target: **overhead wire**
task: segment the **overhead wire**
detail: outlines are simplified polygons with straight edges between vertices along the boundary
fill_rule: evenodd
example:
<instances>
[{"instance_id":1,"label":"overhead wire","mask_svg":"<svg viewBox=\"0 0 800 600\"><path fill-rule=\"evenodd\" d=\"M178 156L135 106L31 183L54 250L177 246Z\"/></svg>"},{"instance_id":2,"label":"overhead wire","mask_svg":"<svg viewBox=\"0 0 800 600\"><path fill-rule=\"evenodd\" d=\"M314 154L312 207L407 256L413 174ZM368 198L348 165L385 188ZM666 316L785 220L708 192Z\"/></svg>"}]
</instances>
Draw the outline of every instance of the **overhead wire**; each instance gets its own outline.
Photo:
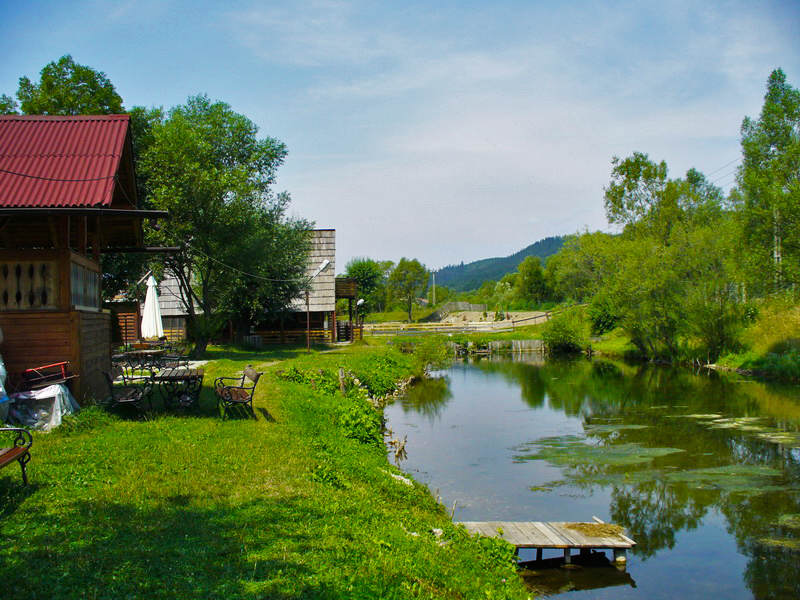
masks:
<instances>
[{"instance_id":1,"label":"overhead wire","mask_svg":"<svg viewBox=\"0 0 800 600\"><path fill-rule=\"evenodd\" d=\"M266 277L252 273L247 272L227 264L210 256L196 248L192 247L191 249L206 258L215 262L228 269L249 277L266 281L275 282L282 282L303 283L308 282L312 279L310 277L289 279L271 278Z\"/></svg>"},{"instance_id":2,"label":"overhead wire","mask_svg":"<svg viewBox=\"0 0 800 600\"><path fill-rule=\"evenodd\" d=\"M717 173L722 170L734 163L740 160L741 159L737 157L718 168L708 173L706 173L706 176L715 175L713 174Z\"/></svg>"},{"instance_id":3,"label":"overhead wire","mask_svg":"<svg viewBox=\"0 0 800 600\"><path fill-rule=\"evenodd\" d=\"M0 167L0 172L16 176L51 182L70 183L80 183L107 180L116 178L116 174L112 175L93 178L77 179L71 179L47 177L41 176L18 172L1 168Z\"/></svg>"}]
</instances>

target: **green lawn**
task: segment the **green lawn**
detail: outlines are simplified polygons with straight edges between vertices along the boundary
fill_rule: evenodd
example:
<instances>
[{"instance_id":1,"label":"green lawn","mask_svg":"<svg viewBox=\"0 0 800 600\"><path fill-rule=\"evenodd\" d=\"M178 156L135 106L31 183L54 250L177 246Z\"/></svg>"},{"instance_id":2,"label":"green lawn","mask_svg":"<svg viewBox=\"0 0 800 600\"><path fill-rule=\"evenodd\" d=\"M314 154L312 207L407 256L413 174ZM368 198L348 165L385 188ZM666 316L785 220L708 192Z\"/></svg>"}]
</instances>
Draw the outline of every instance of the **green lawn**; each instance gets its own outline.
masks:
<instances>
[{"instance_id":1,"label":"green lawn","mask_svg":"<svg viewBox=\"0 0 800 600\"><path fill-rule=\"evenodd\" d=\"M387 376L409 375L413 362L390 348L359 345L332 352L285 348L256 352L210 348L199 412L169 415L158 409L146 421L89 407L50 434L35 433L28 487L23 487L16 465L0 470L0 578L3 598L522 598L528 596L509 564L507 546L471 539L451 524L444 508L419 484L408 486L394 479L382 445L352 439L364 409L359 400L332 393L325 382L341 365L375 389L385 385ZM215 376L234 374L248 364L266 372L256 391L256 419L219 419L211 389ZM276 374L292 366L308 380L304 383L290 383ZM430 533L433 527L445 530L442 540Z\"/></svg>"}]
</instances>

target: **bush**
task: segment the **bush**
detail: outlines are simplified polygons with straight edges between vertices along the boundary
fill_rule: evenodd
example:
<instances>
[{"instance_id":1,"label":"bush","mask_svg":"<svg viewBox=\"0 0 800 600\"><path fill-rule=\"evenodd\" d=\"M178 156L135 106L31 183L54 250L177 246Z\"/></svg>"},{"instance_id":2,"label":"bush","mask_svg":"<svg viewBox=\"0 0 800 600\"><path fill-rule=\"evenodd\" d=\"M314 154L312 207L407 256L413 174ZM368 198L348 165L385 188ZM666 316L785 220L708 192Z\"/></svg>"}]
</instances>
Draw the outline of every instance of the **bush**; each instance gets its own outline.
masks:
<instances>
[{"instance_id":1,"label":"bush","mask_svg":"<svg viewBox=\"0 0 800 600\"><path fill-rule=\"evenodd\" d=\"M588 316L591 323L591 330L593 334L600 335L612 330L616 327L619 318L610 300L602 295L596 295L592 300L588 309Z\"/></svg>"},{"instance_id":2,"label":"bush","mask_svg":"<svg viewBox=\"0 0 800 600\"><path fill-rule=\"evenodd\" d=\"M345 400L338 408L337 423L342 429L345 436L365 444L383 447L383 421L381 413L368 401L364 392L356 387L346 393Z\"/></svg>"},{"instance_id":3,"label":"bush","mask_svg":"<svg viewBox=\"0 0 800 600\"><path fill-rule=\"evenodd\" d=\"M545 323L542 329L542 338L550 353L557 354L579 353L588 346L589 330L589 325L583 310L579 308L571 308L557 314Z\"/></svg>"}]
</instances>

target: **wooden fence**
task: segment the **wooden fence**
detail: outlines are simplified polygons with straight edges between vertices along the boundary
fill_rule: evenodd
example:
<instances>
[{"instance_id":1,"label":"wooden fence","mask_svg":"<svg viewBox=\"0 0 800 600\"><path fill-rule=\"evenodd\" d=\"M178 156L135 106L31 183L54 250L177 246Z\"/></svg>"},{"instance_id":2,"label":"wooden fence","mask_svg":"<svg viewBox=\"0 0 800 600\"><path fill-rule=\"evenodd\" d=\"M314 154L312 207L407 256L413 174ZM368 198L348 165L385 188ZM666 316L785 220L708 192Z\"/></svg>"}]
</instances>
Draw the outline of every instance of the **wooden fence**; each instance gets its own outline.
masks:
<instances>
[{"instance_id":1,"label":"wooden fence","mask_svg":"<svg viewBox=\"0 0 800 600\"><path fill-rule=\"evenodd\" d=\"M364 333L371 335L389 335L423 333L456 333L479 332L505 332L514 330L518 326L533 325L547 321L556 312L547 312L531 317L515 320L480 322L427 323L394 323L364 324Z\"/></svg>"}]
</instances>

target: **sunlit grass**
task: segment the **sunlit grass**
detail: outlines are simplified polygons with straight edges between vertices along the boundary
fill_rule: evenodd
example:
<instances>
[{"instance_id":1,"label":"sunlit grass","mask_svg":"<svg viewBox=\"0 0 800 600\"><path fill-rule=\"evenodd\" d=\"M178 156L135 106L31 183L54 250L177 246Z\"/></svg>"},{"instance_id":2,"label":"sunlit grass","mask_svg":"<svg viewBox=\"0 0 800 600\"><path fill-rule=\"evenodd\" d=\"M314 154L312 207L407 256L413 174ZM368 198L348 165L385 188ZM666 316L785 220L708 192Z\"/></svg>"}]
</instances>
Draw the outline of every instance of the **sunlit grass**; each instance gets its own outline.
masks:
<instances>
[{"instance_id":1,"label":"sunlit grass","mask_svg":"<svg viewBox=\"0 0 800 600\"><path fill-rule=\"evenodd\" d=\"M11 468L0 473L0 575L4 597L57 598L185 597L190 598L431 598L526 597L509 566L487 562L478 544L458 532L424 486L408 486L392 479L384 450L347 438L337 424L337 407L343 397L279 379L275 373L291 364L303 369L350 369L364 374L381 360L375 355L395 350L358 343L344 352L305 352L305 348L274 348L258 351L211 347L198 410L171 414L158 407L145 420L91 406L50 434L36 434L29 471L31 485L25 488ZM255 393L255 418L219 419L212 388L214 377L239 373L248 363L265 372ZM312 474L322 465L344 485L335 486ZM451 544L443 546L430 532L433 527L444 529Z\"/></svg>"}]
</instances>

